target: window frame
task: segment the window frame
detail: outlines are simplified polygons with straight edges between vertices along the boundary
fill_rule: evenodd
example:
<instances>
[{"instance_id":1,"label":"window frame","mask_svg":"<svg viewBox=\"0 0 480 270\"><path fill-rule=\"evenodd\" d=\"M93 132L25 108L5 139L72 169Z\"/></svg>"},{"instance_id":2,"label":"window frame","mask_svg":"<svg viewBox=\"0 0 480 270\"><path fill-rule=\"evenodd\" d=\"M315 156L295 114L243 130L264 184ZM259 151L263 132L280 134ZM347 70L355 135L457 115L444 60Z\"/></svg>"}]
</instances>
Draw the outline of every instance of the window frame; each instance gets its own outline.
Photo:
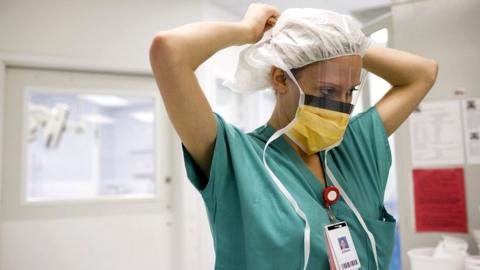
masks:
<instances>
[{"instance_id":1,"label":"window frame","mask_svg":"<svg viewBox=\"0 0 480 270\"><path fill-rule=\"evenodd\" d=\"M136 196L132 195L114 195L103 197L80 198L70 199L51 199L29 200L27 192L27 166L28 132L28 108L30 93L61 94L67 94L76 95L80 94L103 95L112 95L138 97L152 98L154 102L154 110L155 116L160 116L160 99L158 95L147 90L137 89L133 92L127 90L107 89L81 88L65 88L27 85L22 90L22 105L21 158L20 204L25 206L34 205L52 205L61 204L59 205L82 203L116 202L123 201L142 201L157 200L161 195L161 167L159 163L160 155L160 146L162 143L159 134L161 128L161 124L158 117L155 118L154 131L154 143L155 147L154 152L154 192L150 195L140 195Z\"/></svg>"},{"instance_id":2,"label":"window frame","mask_svg":"<svg viewBox=\"0 0 480 270\"><path fill-rule=\"evenodd\" d=\"M104 215L108 213L149 213L155 209L155 213L162 213L171 210L172 200L171 192L178 187L174 180L179 177L172 169L179 162L176 157L172 159L171 153L178 153L172 145L177 142L172 126L168 123L165 109L162 104L159 108L160 113L158 122L161 126L162 130L156 137L164 135L161 141L166 143L167 147L161 151L161 155L156 157L158 162L165 162L161 166L165 169L157 177L157 181L163 187L156 190L156 196L152 198L113 199L66 201L25 203L21 201L22 195L20 189L21 178L15 181L8 178L10 171L5 169L5 154L6 148L4 143L6 136L5 118L6 114L5 110L0 110L0 192L3 210L0 209L0 215L7 219L25 219L33 216L54 217L76 217L85 215L87 209L92 209L95 215ZM4 108L7 96L7 69L35 69L49 71L88 73L141 78L148 80L155 84L155 80L149 67L112 64L105 63L94 59L86 59L43 56L21 53L0 53L0 107ZM5 196L4 190L8 187L15 195ZM155 91L149 90L153 93L158 93L156 85L154 85ZM161 103L158 94L156 99ZM19 176L23 172L18 172Z\"/></svg>"}]
</instances>

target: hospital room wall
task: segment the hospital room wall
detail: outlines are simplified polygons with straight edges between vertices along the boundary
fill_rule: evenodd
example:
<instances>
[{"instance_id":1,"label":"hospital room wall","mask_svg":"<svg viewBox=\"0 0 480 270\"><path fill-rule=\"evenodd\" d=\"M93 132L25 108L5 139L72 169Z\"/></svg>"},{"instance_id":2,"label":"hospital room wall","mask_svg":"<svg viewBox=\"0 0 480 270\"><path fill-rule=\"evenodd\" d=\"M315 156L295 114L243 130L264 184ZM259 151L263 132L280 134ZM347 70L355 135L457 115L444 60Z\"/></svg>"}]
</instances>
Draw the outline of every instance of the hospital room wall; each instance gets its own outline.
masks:
<instances>
[{"instance_id":1,"label":"hospital room wall","mask_svg":"<svg viewBox=\"0 0 480 270\"><path fill-rule=\"evenodd\" d=\"M202 18L201 7L205 1L183 0L179 1L149 0L139 2L131 1L83 1L79 0L65 1L57 1L43 0L39 1L17 0L1 0L0 5L0 52L32 55L76 60L80 63L88 63L125 68L149 70L148 51L151 39L157 31L174 27L184 23L196 21Z\"/></svg>"},{"instance_id":2,"label":"hospital room wall","mask_svg":"<svg viewBox=\"0 0 480 270\"><path fill-rule=\"evenodd\" d=\"M428 0L424 1L396 1L392 7L393 29L393 47L435 59L439 64L439 74L436 84L424 101L431 101L446 100L454 98L454 90L458 88L465 88L466 92L465 97L480 97L480 89L478 85L478 63L480 63L480 22L477 17L480 12L480 2L476 0L461 0L457 1L445 0ZM416 247L434 247L441 238L442 233L416 233L414 227L412 171L409 126L407 122L396 132L396 142L398 170L398 193L400 212L400 230L402 250L402 261L405 270L409 265L406 251ZM470 253L478 253L476 245L472 237L473 229L480 229L480 214L478 208L480 204L480 165L465 165L463 167L465 171L465 183L468 219L469 235L455 234L468 240L470 245Z\"/></svg>"},{"instance_id":3,"label":"hospital room wall","mask_svg":"<svg viewBox=\"0 0 480 270\"><path fill-rule=\"evenodd\" d=\"M180 1L144 1L137 3L133 1L85 1L79 0L57 1L1 0L0 5L0 57L23 56L31 56L49 60L53 62L66 60L73 63L77 62L87 66L103 66L115 69L134 70L149 73L148 50L151 39L157 31L170 28L191 22L208 19L223 19L232 20L235 16L205 1L184 0ZM172 179L173 191L172 200L173 224L176 230L174 240L175 269L211 269L213 258L211 238L204 208L200 197L186 178L179 147L169 154L174 161ZM70 231L69 224L82 229L109 224L116 227L115 233L131 230L135 223L155 235L155 227L158 223L158 217L146 215L138 216L126 214L122 216L100 217L93 214L82 218L66 220L51 218L47 220L36 219L17 221L2 221L2 233L11 235L6 239L0 235L0 241L8 240L7 246L13 243L18 247L29 245L29 239L20 236L37 232L49 234L45 238L58 239L62 235L68 235ZM95 231L89 239L84 232L72 241L77 247L84 245L86 249L89 244L103 245L104 249L118 252L116 265L124 265L125 269L129 267L127 250L114 245L123 242L119 233L120 241L95 243ZM198 72L200 83L208 88L212 83L207 75L213 65L207 63L199 68ZM45 253L54 256L62 256L68 254L68 250L51 249L45 245ZM147 240L141 245L147 251L159 245ZM72 256L79 266L89 258ZM17 258L10 258L10 261L29 259L19 253ZM178 139L174 136L175 145L181 146ZM29 269L39 269L39 265L33 266ZM161 266L161 262L149 264ZM216 61L225 61L220 57Z\"/></svg>"}]
</instances>

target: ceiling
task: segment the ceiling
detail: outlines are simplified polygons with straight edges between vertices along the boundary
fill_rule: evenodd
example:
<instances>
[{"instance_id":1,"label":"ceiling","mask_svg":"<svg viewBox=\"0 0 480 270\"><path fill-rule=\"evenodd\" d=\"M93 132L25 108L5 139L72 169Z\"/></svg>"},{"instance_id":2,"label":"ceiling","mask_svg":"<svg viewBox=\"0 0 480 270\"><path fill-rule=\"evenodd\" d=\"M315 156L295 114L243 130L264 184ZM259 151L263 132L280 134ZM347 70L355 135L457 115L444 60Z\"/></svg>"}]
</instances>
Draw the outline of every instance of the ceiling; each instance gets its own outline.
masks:
<instances>
[{"instance_id":1,"label":"ceiling","mask_svg":"<svg viewBox=\"0 0 480 270\"><path fill-rule=\"evenodd\" d=\"M261 3L271 4L282 10L295 7L304 8L308 7L313 8L329 9L341 13L348 13L354 15L358 13L362 13L371 9L376 9L389 7L391 3L391 0L293 0L265 0ZM243 0L210 0L210 1L240 17L242 17L246 10L249 4L257 1Z\"/></svg>"}]
</instances>

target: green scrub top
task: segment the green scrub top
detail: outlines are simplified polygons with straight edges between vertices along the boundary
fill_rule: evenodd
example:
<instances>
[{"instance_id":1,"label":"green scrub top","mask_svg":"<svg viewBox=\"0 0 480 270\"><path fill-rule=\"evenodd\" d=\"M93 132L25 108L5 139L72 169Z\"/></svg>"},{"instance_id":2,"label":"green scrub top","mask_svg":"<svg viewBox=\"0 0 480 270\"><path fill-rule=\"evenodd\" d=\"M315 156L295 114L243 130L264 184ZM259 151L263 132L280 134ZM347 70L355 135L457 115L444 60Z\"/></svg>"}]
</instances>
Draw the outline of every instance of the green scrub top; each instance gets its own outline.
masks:
<instances>
[{"instance_id":1,"label":"green scrub top","mask_svg":"<svg viewBox=\"0 0 480 270\"><path fill-rule=\"evenodd\" d=\"M288 270L303 269L304 259L304 222L299 218L290 204L271 179L262 161L262 151L268 139L276 130L267 124L258 128L250 133L245 133L230 124L226 123L221 116L215 114L217 125L217 134L208 182L205 187L201 185L203 174L186 149L183 147L184 159L188 177L192 183L201 194L206 207L216 255L215 270ZM389 169L391 164L391 155L387 135L382 121L375 107L352 118L345 133L342 143L327 153L329 167L362 216L366 224L375 237L379 262L379 269L388 269L394 244L395 219L385 210L383 202ZM307 217L311 228L311 240L310 257L307 269L312 270L330 269L324 237L324 226L330 223L322 199L323 186L288 142L282 136L268 146L266 159L269 166L295 199ZM345 200L341 199L331 207L338 220L347 221L363 269L375 269L375 262L368 237ZM325 152L319 152L323 161L325 156ZM332 185L331 181L327 178L327 184Z\"/></svg>"}]
</instances>

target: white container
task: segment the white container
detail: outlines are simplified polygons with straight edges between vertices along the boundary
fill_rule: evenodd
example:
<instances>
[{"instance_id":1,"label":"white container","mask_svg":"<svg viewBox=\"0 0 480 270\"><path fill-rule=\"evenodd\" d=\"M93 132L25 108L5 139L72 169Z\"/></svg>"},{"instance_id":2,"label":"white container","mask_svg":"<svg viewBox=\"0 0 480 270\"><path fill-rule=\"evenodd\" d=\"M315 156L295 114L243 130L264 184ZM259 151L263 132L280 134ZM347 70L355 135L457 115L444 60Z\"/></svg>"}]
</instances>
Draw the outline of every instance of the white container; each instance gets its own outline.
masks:
<instances>
[{"instance_id":1,"label":"white container","mask_svg":"<svg viewBox=\"0 0 480 270\"><path fill-rule=\"evenodd\" d=\"M411 269L414 270L464 270L465 263L463 258L455 259L457 258L433 258L432 255L435 249L436 248L417 248L408 251L407 253L409 257L411 265Z\"/></svg>"},{"instance_id":2,"label":"white container","mask_svg":"<svg viewBox=\"0 0 480 270\"><path fill-rule=\"evenodd\" d=\"M480 270L480 256L478 255L476 256L470 256L465 259L465 270Z\"/></svg>"}]
</instances>

